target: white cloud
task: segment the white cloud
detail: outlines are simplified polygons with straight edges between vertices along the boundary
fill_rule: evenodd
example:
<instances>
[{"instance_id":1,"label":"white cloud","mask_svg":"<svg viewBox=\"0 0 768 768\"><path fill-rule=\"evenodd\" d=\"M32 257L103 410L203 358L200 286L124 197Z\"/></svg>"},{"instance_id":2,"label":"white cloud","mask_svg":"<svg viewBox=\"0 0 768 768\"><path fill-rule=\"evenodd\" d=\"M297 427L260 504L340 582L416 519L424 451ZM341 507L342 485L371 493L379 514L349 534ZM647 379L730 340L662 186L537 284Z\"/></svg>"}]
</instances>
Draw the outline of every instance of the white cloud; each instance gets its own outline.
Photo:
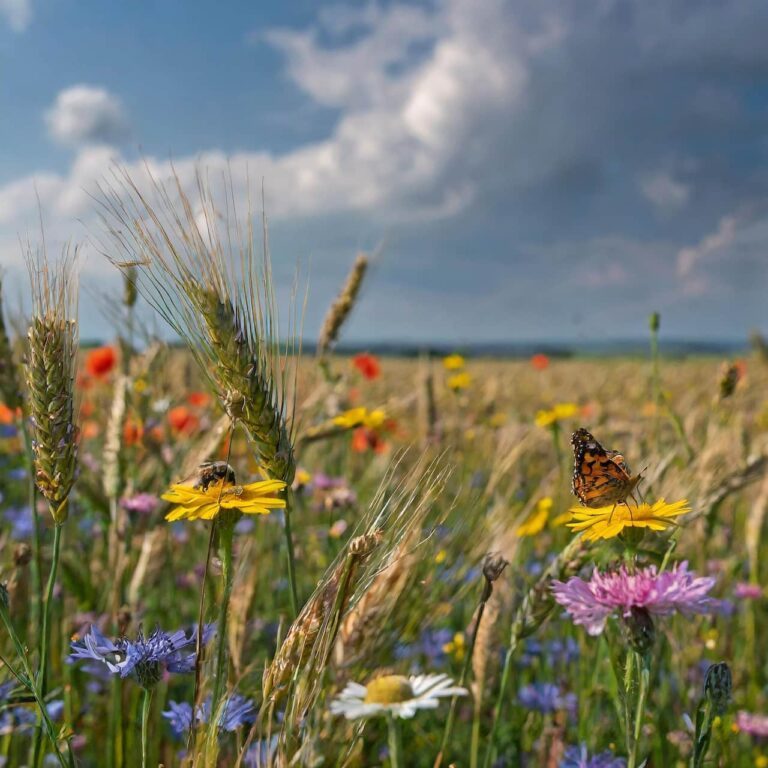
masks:
<instances>
[{"instance_id":1,"label":"white cloud","mask_svg":"<svg viewBox=\"0 0 768 768\"><path fill-rule=\"evenodd\" d=\"M689 199L690 193L688 186L678 181L668 173L662 171L645 177L641 181L640 185L643 195L654 205L660 209L667 211L673 211L685 206Z\"/></svg>"},{"instance_id":2,"label":"white cloud","mask_svg":"<svg viewBox=\"0 0 768 768\"><path fill-rule=\"evenodd\" d=\"M87 144L116 144L126 139L128 135L128 124L121 102L113 95L103 88L80 84L63 90L58 94L54 103L44 116L50 136L56 141L68 146L79 146Z\"/></svg>"},{"instance_id":3,"label":"white cloud","mask_svg":"<svg viewBox=\"0 0 768 768\"><path fill-rule=\"evenodd\" d=\"M0 0L0 16L4 17L6 21L13 31L18 32L24 31L28 26L31 20L32 12L31 4L30 0Z\"/></svg>"}]
</instances>

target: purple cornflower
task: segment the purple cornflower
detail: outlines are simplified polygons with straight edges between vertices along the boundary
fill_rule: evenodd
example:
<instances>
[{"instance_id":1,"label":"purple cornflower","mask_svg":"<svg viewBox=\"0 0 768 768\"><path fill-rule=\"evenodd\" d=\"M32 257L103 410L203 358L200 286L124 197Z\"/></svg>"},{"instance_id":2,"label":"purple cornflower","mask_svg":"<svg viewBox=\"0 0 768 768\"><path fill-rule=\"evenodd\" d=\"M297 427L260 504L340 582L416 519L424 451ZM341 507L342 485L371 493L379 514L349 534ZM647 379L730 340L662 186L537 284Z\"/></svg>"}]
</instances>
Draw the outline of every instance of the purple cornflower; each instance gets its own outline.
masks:
<instances>
[{"instance_id":1,"label":"purple cornflower","mask_svg":"<svg viewBox=\"0 0 768 768\"><path fill-rule=\"evenodd\" d=\"M226 702L219 720L219 726L223 731L232 732L244 725L252 723L255 719L256 713L254 703L249 699L238 694L233 694ZM189 731L192 721L192 707L190 703L169 701L169 709L161 714L168 720L173 731L176 736L181 736ZM210 696L197 711L196 724L205 724L210 720Z\"/></svg>"},{"instance_id":2,"label":"purple cornflower","mask_svg":"<svg viewBox=\"0 0 768 768\"><path fill-rule=\"evenodd\" d=\"M568 747L559 765L559 768L625 768L627 761L623 758L616 758L611 751L605 751L590 758L587 749L586 745L582 743L581 745Z\"/></svg>"},{"instance_id":3,"label":"purple cornflower","mask_svg":"<svg viewBox=\"0 0 768 768\"><path fill-rule=\"evenodd\" d=\"M129 512L145 516L152 515L158 509L160 502L157 496L149 493L139 493L121 500L120 504L123 509Z\"/></svg>"},{"instance_id":4,"label":"purple cornflower","mask_svg":"<svg viewBox=\"0 0 768 768\"><path fill-rule=\"evenodd\" d=\"M577 704L576 696L572 693L563 694L557 685L550 683L534 683L522 687L518 693L518 700L523 708L544 713L552 713L564 710L574 712Z\"/></svg>"},{"instance_id":5,"label":"purple cornflower","mask_svg":"<svg viewBox=\"0 0 768 768\"><path fill-rule=\"evenodd\" d=\"M658 575L655 565L629 573L623 565L618 571L601 573L595 569L589 582L575 576L567 582L554 581L552 587L556 601L564 607L576 625L584 625L589 635L598 635L602 633L608 617L618 609L624 618L632 617L633 610L641 609L652 615L668 615L676 611L686 614L710 612L718 603L707 595L714 585L716 579L709 577L698 577L687 569L687 562L683 562Z\"/></svg>"},{"instance_id":6,"label":"purple cornflower","mask_svg":"<svg viewBox=\"0 0 768 768\"><path fill-rule=\"evenodd\" d=\"M152 688L160 679L164 671L175 672L190 672L195 666L195 653L182 653L196 644L197 628L188 633L183 630L170 633L157 629L145 638L140 629L135 641L121 638L113 642L103 635L95 625L91 625L89 632L80 640L71 643L73 652L69 659L95 660L104 663L112 674L119 674L122 679L132 675L143 688ZM214 631L213 625L207 625L203 631L203 644L207 643Z\"/></svg>"},{"instance_id":7,"label":"purple cornflower","mask_svg":"<svg viewBox=\"0 0 768 768\"><path fill-rule=\"evenodd\" d=\"M737 713L736 724L740 731L742 731L750 735L762 738L768 738L768 715L763 715L750 713L742 710Z\"/></svg>"}]
</instances>

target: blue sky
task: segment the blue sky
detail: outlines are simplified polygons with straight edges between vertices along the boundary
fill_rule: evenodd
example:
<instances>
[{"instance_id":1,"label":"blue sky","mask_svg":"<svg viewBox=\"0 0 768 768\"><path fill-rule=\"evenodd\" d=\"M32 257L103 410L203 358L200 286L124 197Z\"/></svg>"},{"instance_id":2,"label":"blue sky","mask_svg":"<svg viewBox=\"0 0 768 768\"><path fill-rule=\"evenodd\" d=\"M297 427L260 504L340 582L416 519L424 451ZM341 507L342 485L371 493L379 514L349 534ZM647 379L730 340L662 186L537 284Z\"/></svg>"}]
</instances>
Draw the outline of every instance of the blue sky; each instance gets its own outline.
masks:
<instances>
[{"instance_id":1,"label":"blue sky","mask_svg":"<svg viewBox=\"0 0 768 768\"><path fill-rule=\"evenodd\" d=\"M451 0L411 3L134 2L0 0L0 258L12 290L23 290L24 269L17 237L35 233L39 197L50 247L69 238L85 242L98 228L90 195L115 161L141 174L141 157L162 177L171 157L182 178L191 181L196 165L217 171L229 163L236 177L263 178L280 297L287 298L297 263L309 277L309 301L304 327L310 338L358 249L378 249L375 268L346 336L351 340L587 340L642 336L649 311L660 310L668 336L739 340L754 326L768 330L768 5L762 0L695 2L688 0L593 0L578 4L545 0ZM106 334L91 294L116 289L118 280L103 258L86 241L82 278L87 290L80 305L84 336Z\"/></svg>"}]
</instances>

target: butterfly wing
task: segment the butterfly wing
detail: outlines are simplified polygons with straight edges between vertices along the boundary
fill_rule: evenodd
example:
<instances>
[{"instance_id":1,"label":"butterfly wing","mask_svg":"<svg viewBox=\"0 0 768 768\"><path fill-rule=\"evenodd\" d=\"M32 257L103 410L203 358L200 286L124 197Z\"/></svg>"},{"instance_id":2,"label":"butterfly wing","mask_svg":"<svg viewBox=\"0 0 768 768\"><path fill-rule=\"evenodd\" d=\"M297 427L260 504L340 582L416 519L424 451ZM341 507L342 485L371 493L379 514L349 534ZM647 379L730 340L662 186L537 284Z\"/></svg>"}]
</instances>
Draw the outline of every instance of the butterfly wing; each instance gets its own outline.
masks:
<instances>
[{"instance_id":1,"label":"butterfly wing","mask_svg":"<svg viewBox=\"0 0 768 768\"><path fill-rule=\"evenodd\" d=\"M594 437L585 429L581 428L574 433L571 440L574 450L574 469L572 487L574 493L582 505L594 508L624 502L638 480L630 475L628 465L620 453L613 451L606 451Z\"/></svg>"}]
</instances>

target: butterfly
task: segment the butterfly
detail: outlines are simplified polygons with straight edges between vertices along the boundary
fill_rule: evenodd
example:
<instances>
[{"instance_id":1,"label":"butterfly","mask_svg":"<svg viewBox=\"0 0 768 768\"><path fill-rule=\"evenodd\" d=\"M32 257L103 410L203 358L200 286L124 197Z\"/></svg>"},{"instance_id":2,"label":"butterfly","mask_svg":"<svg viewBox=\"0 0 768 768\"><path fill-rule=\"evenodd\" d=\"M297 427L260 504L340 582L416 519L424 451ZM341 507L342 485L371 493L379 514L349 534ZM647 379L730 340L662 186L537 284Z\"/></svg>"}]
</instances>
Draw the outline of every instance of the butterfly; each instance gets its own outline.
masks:
<instances>
[{"instance_id":1,"label":"butterfly","mask_svg":"<svg viewBox=\"0 0 768 768\"><path fill-rule=\"evenodd\" d=\"M583 506L594 508L625 503L641 479L641 475L631 475L630 469L623 456L618 452L604 449L589 431L584 428L580 428L572 434L571 441L574 451L574 469L572 483L572 490Z\"/></svg>"}]
</instances>

